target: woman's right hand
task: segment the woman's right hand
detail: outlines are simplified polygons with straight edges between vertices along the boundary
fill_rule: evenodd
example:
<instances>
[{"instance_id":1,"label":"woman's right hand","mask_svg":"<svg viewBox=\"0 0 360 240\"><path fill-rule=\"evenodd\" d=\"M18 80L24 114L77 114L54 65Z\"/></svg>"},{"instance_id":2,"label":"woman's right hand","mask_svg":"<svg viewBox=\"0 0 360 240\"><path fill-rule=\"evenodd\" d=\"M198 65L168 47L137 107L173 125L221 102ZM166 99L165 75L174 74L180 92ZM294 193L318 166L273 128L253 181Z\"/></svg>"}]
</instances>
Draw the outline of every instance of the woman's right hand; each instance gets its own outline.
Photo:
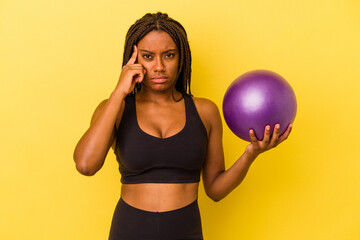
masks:
<instances>
[{"instance_id":1,"label":"woman's right hand","mask_svg":"<svg viewBox=\"0 0 360 240\"><path fill-rule=\"evenodd\" d=\"M114 142L115 136L114 126L116 126L116 122L122 117L122 112L124 108L124 97L134 89L136 83L142 81L146 72L141 64L136 63L138 50L136 46L134 46L134 51L131 57L125 66L124 66L120 75L118 83L115 90L111 95L109 99L105 100L99 104L94 113L91 121L91 125L81 138L75 148L74 153L74 162L75 160L77 170L81 173L88 176L94 175L103 165L108 152Z\"/></svg>"},{"instance_id":2,"label":"woman's right hand","mask_svg":"<svg viewBox=\"0 0 360 240\"><path fill-rule=\"evenodd\" d=\"M128 94L132 92L135 86L135 84L142 81L146 72L145 68L140 64L136 62L137 58L138 50L136 45L134 45L134 50L132 55L127 64L123 66L116 89L118 90L126 96Z\"/></svg>"}]
</instances>

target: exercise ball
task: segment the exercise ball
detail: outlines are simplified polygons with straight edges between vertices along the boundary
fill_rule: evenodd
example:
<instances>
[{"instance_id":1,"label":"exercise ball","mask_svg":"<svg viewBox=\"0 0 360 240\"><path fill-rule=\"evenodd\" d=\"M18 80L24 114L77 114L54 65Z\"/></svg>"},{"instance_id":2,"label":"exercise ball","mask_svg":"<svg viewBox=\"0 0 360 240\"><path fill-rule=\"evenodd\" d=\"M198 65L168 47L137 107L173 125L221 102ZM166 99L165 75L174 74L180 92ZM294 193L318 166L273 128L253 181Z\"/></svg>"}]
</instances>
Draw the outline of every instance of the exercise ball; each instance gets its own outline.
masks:
<instances>
[{"instance_id":1,"label":"exercise ball","mask_svg":"<svg viewBox=\"0 0 360 240\"><path fill-rule=\"evenodd\" d=\"M248 130L253 129L258 140L263 140L265 127L270 124L272 135L275 124L280 124L280 135L285 132L289 124L293 122L296 116L297 106L296 97L292 88L284 78L275 72L267 70L254 70L243 74L233 81L228 88L224 96L223 103L223 114L226 123L232 132L240 138L246 141L251 141Z\"/></svg>"}]
</instances>

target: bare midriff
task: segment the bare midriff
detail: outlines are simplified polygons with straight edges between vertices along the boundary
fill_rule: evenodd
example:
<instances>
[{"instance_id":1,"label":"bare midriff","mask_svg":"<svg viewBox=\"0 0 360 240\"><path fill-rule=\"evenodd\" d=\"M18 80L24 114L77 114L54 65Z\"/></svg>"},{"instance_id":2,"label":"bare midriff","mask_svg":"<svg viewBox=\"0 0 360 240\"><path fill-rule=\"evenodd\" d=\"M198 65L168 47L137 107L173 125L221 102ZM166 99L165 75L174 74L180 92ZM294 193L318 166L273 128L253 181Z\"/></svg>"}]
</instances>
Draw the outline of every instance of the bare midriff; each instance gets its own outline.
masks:
<instances>
[{"instance_id":1,"label":"bare midriff","mask_svg":"<svg viewBox=\"0 0 360 240\"><path fill-rule=\"evenodd\" d=\"M123 184L121 188L121 196L124 201L131 206L143 210L153 212L164 212L179 209L186 206L190 204L196 200L198 195L198 189L199 183L142 183L138 184Z\"/></svg>"}]
</instances>

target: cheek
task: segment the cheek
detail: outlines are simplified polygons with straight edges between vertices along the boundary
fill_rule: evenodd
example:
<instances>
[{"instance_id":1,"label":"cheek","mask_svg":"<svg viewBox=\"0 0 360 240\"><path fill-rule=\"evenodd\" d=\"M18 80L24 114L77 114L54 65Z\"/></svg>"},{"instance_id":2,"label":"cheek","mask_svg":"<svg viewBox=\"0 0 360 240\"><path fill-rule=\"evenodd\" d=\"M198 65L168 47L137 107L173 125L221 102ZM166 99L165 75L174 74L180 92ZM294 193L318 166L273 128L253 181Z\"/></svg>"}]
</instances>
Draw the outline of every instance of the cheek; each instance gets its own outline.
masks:
<instances>
[{"instance_id":1,"label":"cheek","mask_svg":"<svg viewBox=\"0 0 360 240\"><path fill-rule=\"evenodd\" d=\"M171 65L171 69L174 71L178 72L180 67L179 62L180 61L174 61Z\"/></svg>"}]
</instances>

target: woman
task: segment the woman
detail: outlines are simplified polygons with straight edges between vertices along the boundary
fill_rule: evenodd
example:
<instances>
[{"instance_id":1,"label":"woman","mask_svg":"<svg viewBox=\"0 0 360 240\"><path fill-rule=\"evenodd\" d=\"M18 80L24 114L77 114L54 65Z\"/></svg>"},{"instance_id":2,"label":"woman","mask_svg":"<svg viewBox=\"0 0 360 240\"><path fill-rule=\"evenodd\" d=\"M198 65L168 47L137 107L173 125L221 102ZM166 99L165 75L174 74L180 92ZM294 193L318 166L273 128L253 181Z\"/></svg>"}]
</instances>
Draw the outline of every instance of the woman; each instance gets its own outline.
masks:
<instances>
[{"instance_id":1,"label":"woman","mask_svg":"<svg viewBox=\"0 0 360 240\"><path fill-rule=\"evenodd\" d=\"M77 144L74 154L77 170L84 175L93 175L100 169L111 146L116 154L121 174L121 197L116 207L111 227L109 239L203 239L200 216L197 201L199 181L201 172L205 191L208 196L215 201L221 200L240 184L252 163L259 154L276 146L287 138L291 130L291 124L283 135L279 137L279 125L276 126L270 139L270 126L266 126L264 141L258 141L253 131L249 132L252 141L230 169L225 171L222 141L222 122L217 106L209 100L193 97L190 90L191 55L186 33L181 24L162 13L155 14L147 14L132 25L127 33L123 61L123 68L116 87L108 99L101 102L94 112L90 127Z\"/></svg>"}]
</instances>

